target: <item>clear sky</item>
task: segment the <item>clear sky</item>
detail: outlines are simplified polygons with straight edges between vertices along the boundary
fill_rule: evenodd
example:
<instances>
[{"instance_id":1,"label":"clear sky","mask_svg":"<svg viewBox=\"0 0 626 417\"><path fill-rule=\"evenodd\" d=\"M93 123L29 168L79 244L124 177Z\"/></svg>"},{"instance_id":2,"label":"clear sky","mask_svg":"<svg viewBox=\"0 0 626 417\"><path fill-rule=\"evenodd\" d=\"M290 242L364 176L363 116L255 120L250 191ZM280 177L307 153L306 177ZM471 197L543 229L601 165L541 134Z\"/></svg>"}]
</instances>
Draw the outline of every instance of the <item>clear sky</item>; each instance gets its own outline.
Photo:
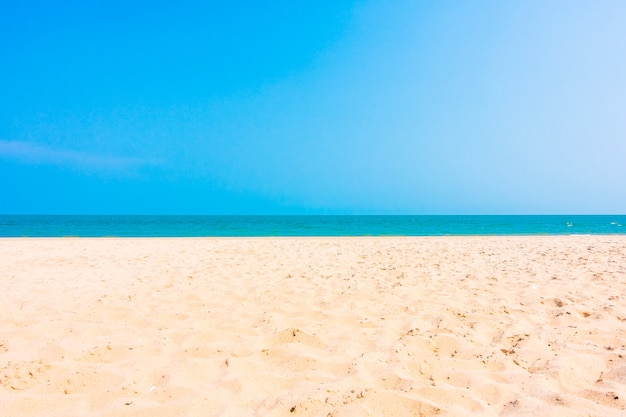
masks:
<instances>
[{"instance_id":1,"label":"clear sky","mask_svg":"<svg viewBox=\"0 0 626 417\"><path fill-rule=\"evenodd\" d=\"M4 2L0 9L0 214L457 214L626 213L626 1L402 1L372 0L262 1L23 1Z\"/></svg>"}]
</instances>

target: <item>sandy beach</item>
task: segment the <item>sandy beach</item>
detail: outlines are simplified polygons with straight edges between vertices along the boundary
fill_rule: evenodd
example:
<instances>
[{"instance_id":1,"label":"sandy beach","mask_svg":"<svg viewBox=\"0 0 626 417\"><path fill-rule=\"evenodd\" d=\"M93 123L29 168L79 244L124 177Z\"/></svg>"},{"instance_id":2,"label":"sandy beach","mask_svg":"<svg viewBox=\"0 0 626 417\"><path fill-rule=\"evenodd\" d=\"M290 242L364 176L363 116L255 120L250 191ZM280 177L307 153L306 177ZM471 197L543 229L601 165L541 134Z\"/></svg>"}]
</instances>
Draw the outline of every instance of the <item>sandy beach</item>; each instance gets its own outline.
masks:
<instances>
[{"instance_id":1,"label":"sandy beach","mask_svg":"<svg viewBox=\"0 0 626 417\"><path fill-rule=\"evenodd\" d=\"M10 416L505 416L626 416L626 236L544 236L538 237L271 238L99 239L0 239L0 416Z\"/></svg>"}]
</instances>

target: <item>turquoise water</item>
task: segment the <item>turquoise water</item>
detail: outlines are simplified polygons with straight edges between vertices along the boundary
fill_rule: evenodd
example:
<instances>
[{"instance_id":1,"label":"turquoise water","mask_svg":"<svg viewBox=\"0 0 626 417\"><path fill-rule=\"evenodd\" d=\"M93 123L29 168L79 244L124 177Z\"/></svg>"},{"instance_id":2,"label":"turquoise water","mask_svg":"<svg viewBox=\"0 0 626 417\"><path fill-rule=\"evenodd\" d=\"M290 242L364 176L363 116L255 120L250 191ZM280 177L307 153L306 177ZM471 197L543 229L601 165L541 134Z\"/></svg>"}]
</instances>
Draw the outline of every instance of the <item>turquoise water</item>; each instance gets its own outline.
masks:
<instances>
[{"instance_id":1,"label":"turquoise water","mask_svg":"<svg viewBox=\"0 0 626 417\"><path fill-rule=\"evenodd\" d=\"M559 235L582 234L626 234L626 215L592 215L464 216L460 215L440 216L228 216L111 216L107 215L95 216L30 216L0 215L0 237L58 237L69 236L92 237L174 237L233 236L403 236L482 235Z\"/></svg>"}]
</instances>

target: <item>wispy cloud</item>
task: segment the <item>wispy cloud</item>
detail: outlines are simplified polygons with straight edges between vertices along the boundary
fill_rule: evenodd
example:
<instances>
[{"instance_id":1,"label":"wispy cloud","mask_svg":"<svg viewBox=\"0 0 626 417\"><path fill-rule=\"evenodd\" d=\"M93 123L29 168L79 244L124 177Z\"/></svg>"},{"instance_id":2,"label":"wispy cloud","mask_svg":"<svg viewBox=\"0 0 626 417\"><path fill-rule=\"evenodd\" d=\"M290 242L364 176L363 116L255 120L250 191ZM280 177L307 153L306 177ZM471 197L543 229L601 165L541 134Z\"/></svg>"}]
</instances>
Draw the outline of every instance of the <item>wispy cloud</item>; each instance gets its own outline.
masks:
<instances>
[{"instance_id":1,"label":"wispy cloud","mask_svg":"<svg viewBox=\"0 0 626 417\"><path fill-rule=\"evenodd\" d=\"M143 166L152 165L159 165L163 161L153 158L143 158L105 155L89 152L54 148L24 141L14 141L0 140L0 158L7 158L24 163L37 164L49 164L88 171L109 172L125 172L132 171Z\"/></svg>"}]
</instances>

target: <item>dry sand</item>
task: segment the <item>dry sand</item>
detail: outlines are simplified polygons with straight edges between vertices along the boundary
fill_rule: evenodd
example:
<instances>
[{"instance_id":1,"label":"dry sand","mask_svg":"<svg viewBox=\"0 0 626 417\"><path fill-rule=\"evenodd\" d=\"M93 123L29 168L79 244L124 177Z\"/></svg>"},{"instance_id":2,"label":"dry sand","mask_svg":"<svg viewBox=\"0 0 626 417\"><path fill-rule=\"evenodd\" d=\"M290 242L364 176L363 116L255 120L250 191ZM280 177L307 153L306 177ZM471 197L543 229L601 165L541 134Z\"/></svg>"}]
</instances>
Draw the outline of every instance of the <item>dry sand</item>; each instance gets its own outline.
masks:
<instances>
[{"instance_id":1,"label":"dry sand","mask_svg":"<svg viewBox=\"0 0 626 417\"><path fill-rule=\"evenodd\" d=\"M626 416L626 236L566 236L554 237L309 238L213 239L0 239L0 416L449 416Z\"/></svg>"}]
</instances>

